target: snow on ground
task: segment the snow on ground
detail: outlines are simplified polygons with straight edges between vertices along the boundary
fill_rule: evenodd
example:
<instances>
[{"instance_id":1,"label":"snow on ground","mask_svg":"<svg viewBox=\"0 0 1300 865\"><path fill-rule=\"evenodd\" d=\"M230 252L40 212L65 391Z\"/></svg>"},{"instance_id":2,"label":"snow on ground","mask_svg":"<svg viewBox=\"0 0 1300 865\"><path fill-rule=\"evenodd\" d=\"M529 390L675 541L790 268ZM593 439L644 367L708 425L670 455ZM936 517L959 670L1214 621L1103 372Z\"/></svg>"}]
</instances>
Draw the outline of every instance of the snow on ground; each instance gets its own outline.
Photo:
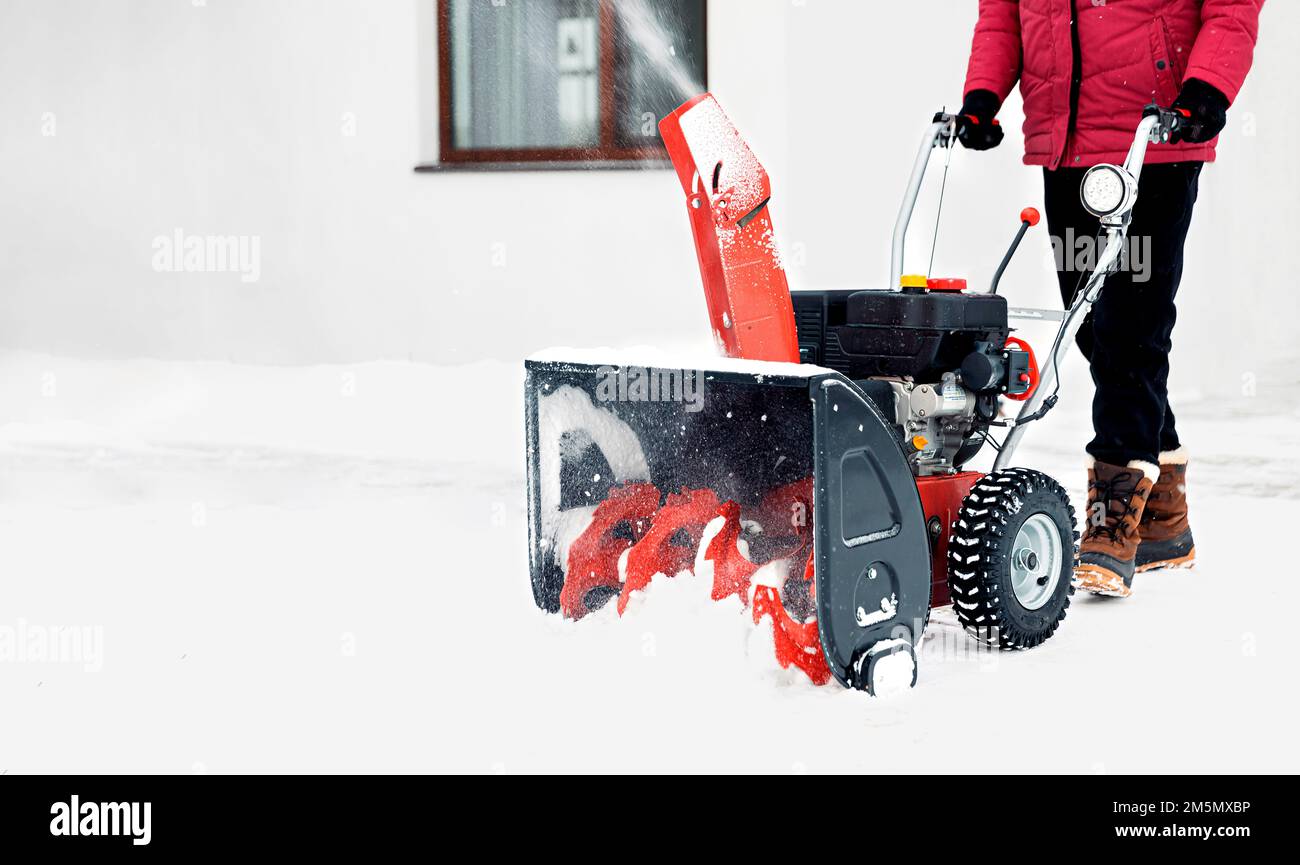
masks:
<instances>
[{"instance_id":1,"label":"snow on ground","mask_svg":"<svg viewBox=\"0 0 1300 865\"><path fill-rule=\"evenodd\" d=\"M0 356L0 533L4 551L0 598L0 772L720 770L785 772L1263 772L1300 770L1295 736L1300 640L1293 635L1294 580L1285 545L1300 513L1300 382L1287 364L1260 378L1255 397L1178 403L1184 432L1197 452L1190 477L1200 568L1140 576L1136 596L1123 601L1077 597L1059 634L1039 650L1003 655L979 652L941 610L921 651L919 687L890 702L808 682L773 665L768 633L753 629L738 603L714 604L702 579L658 580L621 620L608 608L575 625L541 613L532 604L526 566L520 366L437 367L394 363L301 369L151 362L93 363L26 354ZM1079 497L1088 413L1077 393L1027 439L1021 459L1055 474Z\"/></svg>"}]
</instances>

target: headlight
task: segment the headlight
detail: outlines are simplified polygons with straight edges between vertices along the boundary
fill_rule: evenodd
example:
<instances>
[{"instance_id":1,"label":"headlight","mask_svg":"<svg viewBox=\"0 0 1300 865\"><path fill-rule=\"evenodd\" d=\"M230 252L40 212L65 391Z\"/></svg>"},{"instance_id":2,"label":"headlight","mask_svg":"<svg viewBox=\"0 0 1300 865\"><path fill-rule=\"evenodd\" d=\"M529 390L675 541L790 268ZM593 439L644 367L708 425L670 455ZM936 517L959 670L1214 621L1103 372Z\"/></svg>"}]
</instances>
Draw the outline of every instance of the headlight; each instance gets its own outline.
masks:
<instances>
[{"instance_id":1,"label":"headlight","mask_svg":"<svg viewBox=\"0 0 1300 865\"><path fill-rule=\"evenodd\" d=\"M1123 209L1130 198L1132 184L1131 179L1125 171L1117 166L1102 163L1087 170L1082 183L1081 194L1083 205L1092 214L1099 217L1107 217Z\"/></svg>"}]
</instances>

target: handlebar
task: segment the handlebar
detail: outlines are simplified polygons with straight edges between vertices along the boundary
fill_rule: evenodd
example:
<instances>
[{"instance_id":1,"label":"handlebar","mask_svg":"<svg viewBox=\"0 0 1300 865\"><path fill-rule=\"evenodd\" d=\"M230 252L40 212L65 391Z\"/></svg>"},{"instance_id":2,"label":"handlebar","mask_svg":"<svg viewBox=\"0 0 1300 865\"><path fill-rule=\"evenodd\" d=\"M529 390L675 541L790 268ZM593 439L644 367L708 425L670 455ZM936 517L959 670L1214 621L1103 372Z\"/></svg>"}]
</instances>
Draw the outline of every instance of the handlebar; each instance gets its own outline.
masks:
<instances>
[{"instance_id":1,"label":"handlebar","mask_svg":"<svg viewBox=\"0 0 1300 865\"><path fill-rule=\"evenodd\" d=\"M1155 117L1158 125L1151 132L1149 142L1159 144L1169 143L1174 132L1185 130L1187 135L1194 137L1199 130L1200 124L1193 123L1191 119L1191 112L1186 109L1164 108L1153 102L1144 109L1143 118Z\"/></svg>"},{"instance_id":2,"label":"handlebar","mask_svg":"<svg viewBox=\"0 0 1300 865\"><path fill-rule=\"evenodd\" d=\"M930 159L931 154L935 147L955 147L958 116L941 112L936 114L924 133L895 225L892 242L891 255L890 288L898 289L903 269L906 235Z\"/></svg>"},{"instance_id":3,"label":"handlebar","mask_svg":"<svg viewBox=\"0 0 1300 865\"><path fill-rule=\"evenodd\" d=\"M906 234L933 150L937 147L950 148L955 146L959 115L939 111L925 129L894 229L891 253L890 286L897 289L903 270ZM1174 131L1182 130L1194 131L1196 127L1191 120L1190 112L1184 109L1165 108L1153 103L1145 108L1124 167L1131 173L1135 181L1140 177L1148 145L1169 143Z\"/></svg>"}]
</instances>

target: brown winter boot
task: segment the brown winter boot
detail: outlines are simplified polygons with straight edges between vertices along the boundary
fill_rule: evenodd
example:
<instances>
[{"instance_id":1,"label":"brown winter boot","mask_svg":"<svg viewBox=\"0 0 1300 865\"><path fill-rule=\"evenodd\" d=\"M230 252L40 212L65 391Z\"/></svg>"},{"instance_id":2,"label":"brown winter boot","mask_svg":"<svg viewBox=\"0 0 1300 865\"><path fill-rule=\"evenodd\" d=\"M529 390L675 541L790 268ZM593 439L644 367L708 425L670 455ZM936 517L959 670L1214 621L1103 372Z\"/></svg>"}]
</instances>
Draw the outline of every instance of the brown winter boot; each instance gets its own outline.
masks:
<instances>
[{"instance_id":1,"label":"brown winter boot","mask_svg":"<svg viewBox=\"0 0 1300 865\"><path fill-rule=\"evenodd\" d=\"M1185 448L1160 453L1160 473L1149 498L1139 526L1140 543L1136 558L1136 570L1140 572L1169 567L1192 567L1195 559L1195 547L1188 519L1186 487L1187 454Z\"/></svg>"},{"instance_id":2,"label":"brown winter boot","mask_svg":"<svg viewBox=\"0 0 1300 865\"><path fill-rule=\"evenodd\" d=\"M1148 496L1159 473L1158 466L1136 460L1123 467L1093 461L1089 468L1089 488L1085 530L1081 541L1080 556L1074 572L1074 583L1078 587L1097 594L1125 597L1130 595L1139 541L1138 529Z\"/></svg>"}]
</instances>

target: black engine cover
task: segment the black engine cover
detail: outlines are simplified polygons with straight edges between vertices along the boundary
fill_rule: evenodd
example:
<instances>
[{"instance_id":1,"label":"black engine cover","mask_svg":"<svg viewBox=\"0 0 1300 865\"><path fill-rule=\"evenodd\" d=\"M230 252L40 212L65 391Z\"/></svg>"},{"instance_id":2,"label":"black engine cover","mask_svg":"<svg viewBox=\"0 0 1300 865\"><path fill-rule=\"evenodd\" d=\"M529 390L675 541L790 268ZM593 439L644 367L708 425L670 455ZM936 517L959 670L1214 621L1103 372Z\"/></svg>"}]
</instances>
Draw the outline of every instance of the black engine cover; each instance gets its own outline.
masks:
<instances>
[{"instance_id":1,"label":"black engine cover","mask_svg":"<svg viewBox=\"0 0 1300 865\"><path fill-rule=\"evenodd\" d=\"M1006 298L997 295L918 290L888 291L866 290L793 291L792 295L802 361L832 368L853 379L884 376L909 377L919 381L938 381L943 373L960 369L963 361L981 341L1001 346L1009 333Z\"/></svg>"}]
</instances>

